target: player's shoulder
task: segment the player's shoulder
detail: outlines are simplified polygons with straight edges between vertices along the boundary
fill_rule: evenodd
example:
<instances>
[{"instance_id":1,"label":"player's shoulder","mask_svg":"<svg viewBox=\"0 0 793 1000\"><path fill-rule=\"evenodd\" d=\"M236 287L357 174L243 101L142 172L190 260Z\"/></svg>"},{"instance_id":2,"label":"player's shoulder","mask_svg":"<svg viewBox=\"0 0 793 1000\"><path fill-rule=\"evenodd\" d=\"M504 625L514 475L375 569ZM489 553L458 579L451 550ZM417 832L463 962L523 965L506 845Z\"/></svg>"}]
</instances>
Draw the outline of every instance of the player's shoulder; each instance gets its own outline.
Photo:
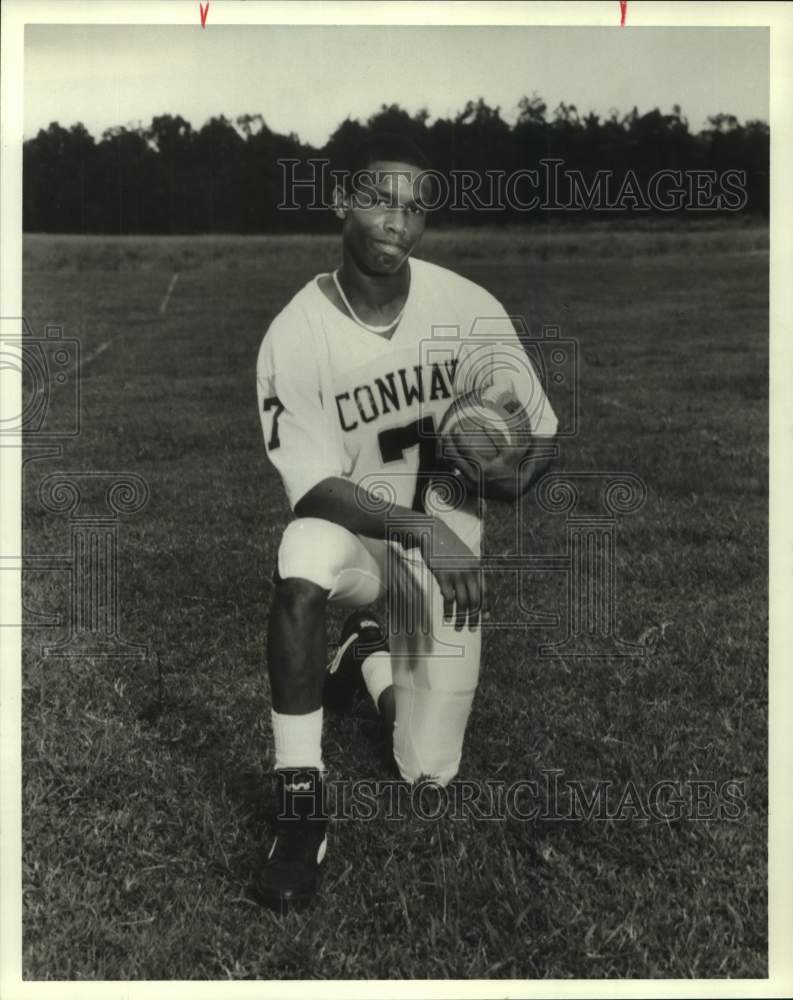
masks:
<instances>
[{"instance_id":1,"label":"player's shoulder","mask_svg":"<svg viewBox=\"0 0 793 1000\"><path fill-rule=\"evenodd\" d=\"M312 327L321 305L321 294L313 278L297 291L269 323L261 342L259 355L276 351L280 353L286 351L305 354L306 349L313 353L311 346L313 339Z\"/></svg>"},{"instance_id":2,"label":"player's shoulder","mask_svg":"<svg viewBox=\"0 0 793 1000\"><path fill-rule=\"evenodd\" d=\"M316 283L317 278L313 278L300 288L282 308L271 321L266 332L266 336L273 335L277 336L288 335L296 328L300 329L304 328L318 308L321 300L321 296Z\"/></svg>"},{"instance_id":3,"label":"player's shoulder","mask_svg":"<svg viewBox=\"0 0 793 1000\"><path fill-rule=\"evenodd\" d=\"M476 315L494 311L499 312L503 311L503 307L496 297L481 285L450 269L422 259L411 258L411 265L424 286L433 288L439 293L449 298L463 311L472 311Z\"/></svg>"}]
</instances>

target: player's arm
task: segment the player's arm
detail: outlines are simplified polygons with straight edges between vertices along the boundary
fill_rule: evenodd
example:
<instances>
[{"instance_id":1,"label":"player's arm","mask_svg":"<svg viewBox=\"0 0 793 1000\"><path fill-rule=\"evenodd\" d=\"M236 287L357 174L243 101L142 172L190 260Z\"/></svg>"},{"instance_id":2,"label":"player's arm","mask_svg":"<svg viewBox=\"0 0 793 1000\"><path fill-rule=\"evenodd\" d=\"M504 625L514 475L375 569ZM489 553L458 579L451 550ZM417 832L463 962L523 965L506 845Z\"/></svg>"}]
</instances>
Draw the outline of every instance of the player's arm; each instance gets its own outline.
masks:
<instances>
[{"instance_id":1,"label":"player's arm","mask_svg":"<svg viewBox=\"0 0 793 1000\"><path fill-rule=\"evenodd\" d=\"M293 330L285 319L279 317L270 328L261 346L257 366L257 392L259 413L267 456L280 475L291 507L316 483L331 476L341 475L344 459L323 409L315 358L302 341L299 329Z\"/></svg>"}]
</instances>

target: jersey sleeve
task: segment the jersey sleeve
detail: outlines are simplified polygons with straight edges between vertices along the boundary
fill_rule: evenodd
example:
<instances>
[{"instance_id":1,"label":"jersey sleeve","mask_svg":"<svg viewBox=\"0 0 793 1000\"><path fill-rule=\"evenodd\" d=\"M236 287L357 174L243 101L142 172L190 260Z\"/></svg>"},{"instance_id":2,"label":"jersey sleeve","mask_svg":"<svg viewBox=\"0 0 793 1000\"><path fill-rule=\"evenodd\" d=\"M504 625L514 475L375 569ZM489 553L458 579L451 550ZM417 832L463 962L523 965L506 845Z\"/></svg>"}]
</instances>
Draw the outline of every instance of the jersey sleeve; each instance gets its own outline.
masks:
<instances>
[{"instance_id":1,"label":"jersey sleeve","mask_svg":"<svg viewBox=\"0 0 793 1000\"><path fill-rule=\"evenodd\" d=\"M324 479L342 475L343 461L334 422L330 419L323 406L320 362L306 322L297 311L290 313L286 310L274 320L262 342L257 363L257 392L259 412L267 455L279 473L292 509L311 488Z\"/></svg>"},{"instance_id":2,"label":"jersey sleeve","mask_svg":"<svg viewBox=\"0 0 793 1000\"><path fill-rule=\"evenodd\" d=\"M471 391L506 390L521 402L528 417L532 433L537 436L553 436L557 432L558 420L545 392L536 368L521 342L512 321L498 300L478 287L475 300L469 307L469 321L459 353L455 376L455 392L458 396Z\"/></svg>"}]
</instances>

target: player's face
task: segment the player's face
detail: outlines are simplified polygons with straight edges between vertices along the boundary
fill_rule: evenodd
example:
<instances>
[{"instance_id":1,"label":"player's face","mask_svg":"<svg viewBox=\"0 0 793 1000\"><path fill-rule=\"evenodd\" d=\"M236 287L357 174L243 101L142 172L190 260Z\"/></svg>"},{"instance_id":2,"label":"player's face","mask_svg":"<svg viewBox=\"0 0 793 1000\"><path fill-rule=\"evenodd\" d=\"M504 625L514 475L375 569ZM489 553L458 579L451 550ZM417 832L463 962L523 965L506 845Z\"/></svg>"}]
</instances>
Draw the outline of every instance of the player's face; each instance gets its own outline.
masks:
<instances>
[{"instance_id":1,"label":"player's face","mask_svg":"<svg viewBox=\"0 0 793 1000\"><path fill-rule=\"evenodd\" d=\"M426 222L421 200L430 198L426 188L430 179L423 178L421 169L406 163L387 161L375 161L367 167L348 201L343 236L347 248L363 271L373 274L392 274L400 270L422 236Z\"/></svg>"}]
</instances>

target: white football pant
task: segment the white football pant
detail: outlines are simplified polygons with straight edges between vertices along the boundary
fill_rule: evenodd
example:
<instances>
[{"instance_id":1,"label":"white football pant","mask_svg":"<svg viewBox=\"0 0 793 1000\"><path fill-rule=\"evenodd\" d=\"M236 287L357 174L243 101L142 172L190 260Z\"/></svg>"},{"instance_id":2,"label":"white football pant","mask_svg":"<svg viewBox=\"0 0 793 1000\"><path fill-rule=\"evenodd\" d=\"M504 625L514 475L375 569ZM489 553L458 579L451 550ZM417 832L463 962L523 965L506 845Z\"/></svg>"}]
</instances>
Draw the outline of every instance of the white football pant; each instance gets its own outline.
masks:
<instances>
[{"instance_id":1,"label":"white football pant","mask_svg":"<svg viewBox=\"0 0 793 1000\"><path fill-rule=\"evenodd\" d=\"M303 578L328 591L330 602L352 608L373 603L386 592L389 604L391 669L395 689L396 717L393 739L394 756L403 779L413 782L425 777L445 786L458 772L465 731L478 679L480 665L481 629L472 630L467 623L460 633L443 621L443 601L439 586L422 559L418 549L406 550L394 543L359 536L334 523L314 518L299 518L285 528L278 554L278 573L282 579ZM448 509L437 503L433 508L478 556L481 549L481 520L473 506L461 509Z\"/></svg>"}]
</instances>

